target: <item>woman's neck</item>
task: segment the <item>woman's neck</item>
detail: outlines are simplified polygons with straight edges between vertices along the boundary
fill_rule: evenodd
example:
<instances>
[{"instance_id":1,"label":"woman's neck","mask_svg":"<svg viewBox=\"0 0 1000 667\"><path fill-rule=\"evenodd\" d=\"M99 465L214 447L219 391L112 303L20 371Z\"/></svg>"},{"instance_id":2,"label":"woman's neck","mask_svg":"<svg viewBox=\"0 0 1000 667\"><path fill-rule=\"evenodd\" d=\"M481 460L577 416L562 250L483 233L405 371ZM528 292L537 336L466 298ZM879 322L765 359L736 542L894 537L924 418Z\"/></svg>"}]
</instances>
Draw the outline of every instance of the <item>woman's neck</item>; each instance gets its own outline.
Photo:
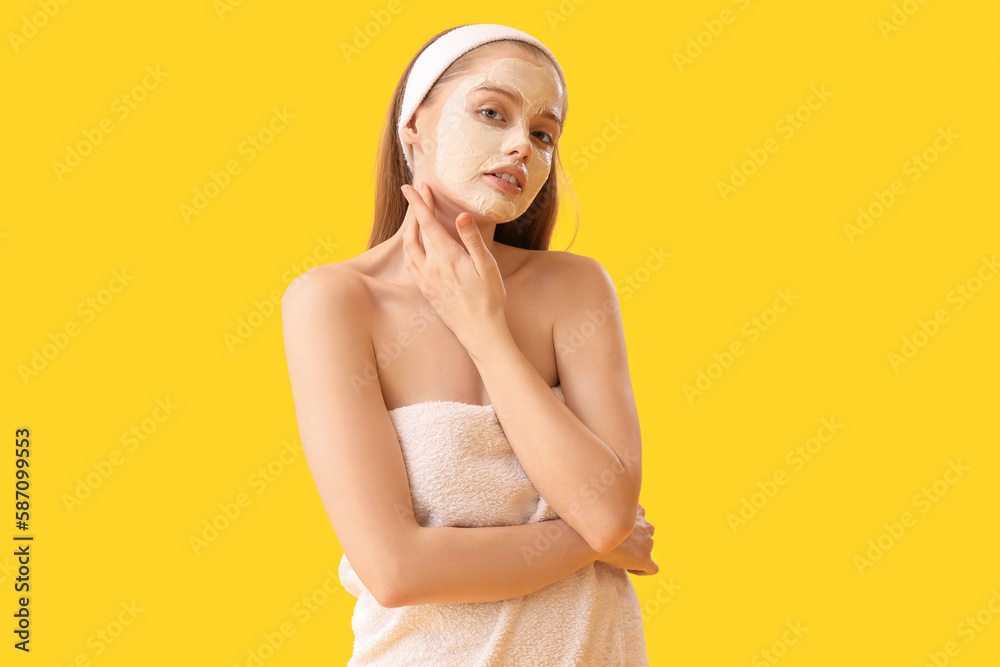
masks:
<instances>
[{"instance_id":1,"label":"woman's neck","mask_svg":"<svg viewBox=\"0 0 1000 667\"><path fill-rule=\"evenodd\" d=\"M394 284L416 287L416 283L405 266L405 258L403 250L403 239L409 221L404 221L403 225L388 239L371 250L378 252L375 262L378 266L381 279ZM480 233L483 237L484 245L495 259L502 278L506 278L517 269L515 258L509 252L509 247L501 243L496 243L492 238L495 224L490 224L487 233L480 225ZM450 229L442 223L451 238L466 252L466 248L454 226ZM413 224L420 224L413 218Z\"/></svg>"}]
</instances>

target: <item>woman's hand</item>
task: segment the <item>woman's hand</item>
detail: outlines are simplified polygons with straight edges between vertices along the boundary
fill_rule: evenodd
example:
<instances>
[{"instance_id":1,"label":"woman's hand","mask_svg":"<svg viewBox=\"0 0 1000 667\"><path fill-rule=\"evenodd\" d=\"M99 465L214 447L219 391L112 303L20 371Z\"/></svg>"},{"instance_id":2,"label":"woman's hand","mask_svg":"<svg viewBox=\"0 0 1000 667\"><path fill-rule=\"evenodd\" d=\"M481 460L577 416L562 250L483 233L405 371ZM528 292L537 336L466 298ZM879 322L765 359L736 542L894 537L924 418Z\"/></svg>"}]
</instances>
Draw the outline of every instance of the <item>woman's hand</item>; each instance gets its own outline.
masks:
<instances>
[{"instance_id":1,"label":"woman's hand","mask_svg":"<svg viewBox=\"0 0 1000 667\"><path fill-rule=\"evenodd\" d=\"M636 575L651 575L658 573L658 567L651 557L651 552L654 542L652 538L655 527L645 519L645 512L643 507L639 504L635 524L629 536L612 551L607 553L601 553L596 560L624 569Z\"/></svg>"},{"instance_id":2,"label":"woman's hand","mask_svg":"<svg viewBox=\"0 0 1000 667\"><path fill-rule=\"evenodd\" d=\"M466 348L493 332L495 328L506 327L505 311L506 293L496 260L485 246L477 226L469 213L461 213L454 222L465 248L455 242L435 216L434 199L429 186L420 183L420 191L406 184L401 188L409 204L406 214L409 225L403 240L405 266L426 298L444 323L451 329Z\"/></svg>"}]
</instances>

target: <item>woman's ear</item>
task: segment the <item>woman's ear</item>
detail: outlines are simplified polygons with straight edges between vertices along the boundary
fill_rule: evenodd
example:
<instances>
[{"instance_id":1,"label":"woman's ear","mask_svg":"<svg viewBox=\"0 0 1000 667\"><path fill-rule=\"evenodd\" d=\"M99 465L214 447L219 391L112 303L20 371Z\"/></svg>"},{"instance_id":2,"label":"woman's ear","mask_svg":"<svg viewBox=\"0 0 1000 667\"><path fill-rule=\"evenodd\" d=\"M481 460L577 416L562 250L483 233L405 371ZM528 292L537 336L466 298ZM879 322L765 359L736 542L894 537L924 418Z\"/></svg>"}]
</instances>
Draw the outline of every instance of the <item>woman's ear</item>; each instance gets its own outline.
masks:
<instances>
[{"instance_id":1,"label":"woman's ear","mask_svg":"<svg viewBox=\"0 0 1000 667\"><path fill-rule=\"evenodd\" d=\"M407 124L403 126L401 134L402 141L407 144L414 145L419 143L420 139L418 136L418 132L416 122L418 113L422 112L422 107L419 103Z\"/></svg>"}]
</instances>

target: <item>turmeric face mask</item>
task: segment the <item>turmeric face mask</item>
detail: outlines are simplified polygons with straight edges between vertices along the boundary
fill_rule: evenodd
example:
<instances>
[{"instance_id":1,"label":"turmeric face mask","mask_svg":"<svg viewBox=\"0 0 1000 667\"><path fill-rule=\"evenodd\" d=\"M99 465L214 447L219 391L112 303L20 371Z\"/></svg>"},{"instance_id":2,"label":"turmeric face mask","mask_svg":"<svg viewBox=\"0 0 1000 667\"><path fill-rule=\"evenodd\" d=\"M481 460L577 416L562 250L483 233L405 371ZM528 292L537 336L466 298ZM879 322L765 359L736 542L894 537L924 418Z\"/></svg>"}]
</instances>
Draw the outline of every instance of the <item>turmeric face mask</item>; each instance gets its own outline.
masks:
<instances>
[{"instance_id":1,"label":"turmeric face mask","mask_svg":"<svg viewBox=\"0 0 1000 667\"><path fill-rule=\"evenodd\" d=\"M546 110L561 119L562 84L551 71L517 58L504 58L491 62L486 71L464 78L444 103L435 134L435 174L454 199L466 205L468 209L498 222L512 221L525 212L548 178L559 126L537 114ZM516 177L521 186L507 184L491 174L501 166L514 166L520 174ZM515 103L502 94L483 90L484 86L504 89L521 98Z\"/></svg>"}]
</instances>

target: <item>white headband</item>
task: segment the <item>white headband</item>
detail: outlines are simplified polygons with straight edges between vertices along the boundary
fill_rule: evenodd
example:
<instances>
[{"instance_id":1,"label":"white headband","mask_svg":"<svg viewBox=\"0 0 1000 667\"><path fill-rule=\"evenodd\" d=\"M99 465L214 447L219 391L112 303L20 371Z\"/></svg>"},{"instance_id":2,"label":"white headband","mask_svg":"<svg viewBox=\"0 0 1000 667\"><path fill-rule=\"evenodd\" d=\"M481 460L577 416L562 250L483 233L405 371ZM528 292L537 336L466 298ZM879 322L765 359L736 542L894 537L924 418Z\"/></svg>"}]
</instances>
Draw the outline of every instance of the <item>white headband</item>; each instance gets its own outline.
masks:
<instances>
[{"instance_id":1,"label":"white headband","mask_svg":"<svg viewBox=\"0 0 1000 667\"><path fill-rule=\"evenodd\" d=\"M443 72L456 60L465 53L486 43L501 40L516 40L531 44L542 50L552 62L558 72L565 91L565 76L555 56L539 40L520 30L499 24L473 24L457 28L443 35L428 46L418 57L414 63L406 82L402 102L402 107L397 126L397 133L408 167L413 171L412 146L402 141L402 129L408 123L417 107Z\"/></svg>"}]
</instances>

